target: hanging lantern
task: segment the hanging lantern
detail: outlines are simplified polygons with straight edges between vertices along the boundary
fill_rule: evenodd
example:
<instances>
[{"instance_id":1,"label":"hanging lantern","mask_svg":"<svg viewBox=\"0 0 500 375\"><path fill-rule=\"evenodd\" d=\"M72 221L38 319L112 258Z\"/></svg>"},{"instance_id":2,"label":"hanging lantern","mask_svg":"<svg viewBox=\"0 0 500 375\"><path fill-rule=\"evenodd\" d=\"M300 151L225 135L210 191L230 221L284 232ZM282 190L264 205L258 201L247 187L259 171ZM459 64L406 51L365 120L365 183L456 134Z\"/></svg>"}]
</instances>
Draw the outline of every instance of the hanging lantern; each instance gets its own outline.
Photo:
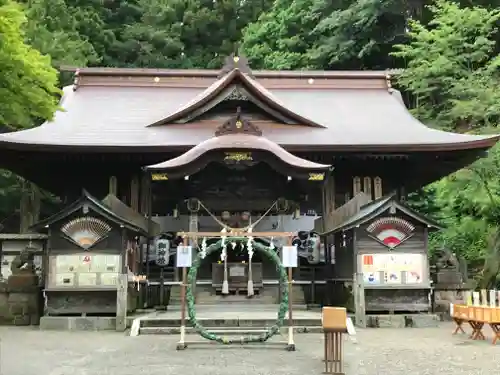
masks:
<instances>
[{"instance_id":1,"label":"hanging lantern","mask_svg":"<svg viewBox=\"0 0 500 375\"><path fill-rule=\"evenodd\" d=\"M241 216L242 220L244 221L248 221L250 218L250 212L246 211L242 213Z\"/></svg>"}]
</instances>

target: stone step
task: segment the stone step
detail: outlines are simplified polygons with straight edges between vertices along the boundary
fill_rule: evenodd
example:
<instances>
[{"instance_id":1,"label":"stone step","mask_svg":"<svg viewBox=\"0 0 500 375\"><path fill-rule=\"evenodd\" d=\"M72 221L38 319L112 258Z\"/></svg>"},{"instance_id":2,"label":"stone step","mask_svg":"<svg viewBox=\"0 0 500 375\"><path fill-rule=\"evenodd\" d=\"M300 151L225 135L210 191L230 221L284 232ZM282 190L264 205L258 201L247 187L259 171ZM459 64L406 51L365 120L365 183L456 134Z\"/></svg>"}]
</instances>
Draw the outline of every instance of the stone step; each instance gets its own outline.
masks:
<instances>
[{"instance_id":1,"label":"stone step","mask_svg":"<svg viewBox=\"0 0 500 375\"><path fill-rule=\"evenodd\" d=\"M249 299L244 295L240 295L236 296L232 295L228 296L224 296L215 294L211 286L198 286L196 293L196 304L213 304L223 302L223 298L233 297L242 298L237 300L239 302L244 301L250 301L250 303L258 303L257 301L263 301L261 303L271 304L278 303L279 297L279 288L276 286L269 286L262 289L259 294L256 294L253 298ZM301 305L305 304L305 298L303 288L299 285L294 285L293 287L291 299L293 304ZM174 305L179 305L181 300L181 290L180 286L172 286L170 293L170 297L169 304Z\"/></svg>"},{"instance_id":2,"label":"stone step","mask_svg":"<svg viewBox=\"0 0 500 375\"><path fill-rule=\"evenodd\" d=\"M203 297L197 296L196 301L196 305L210 305L221 304L242 303L250 305L261 304L271 305L274 304L273 298L269 296L253 296L251 299L244 295L234 296L230 295L230 296L215 296Z\"/></svg>"},{"instance_id":3,"label":"stone step","mask_svg":"<svg viewBox=\"0 0 500 375\"><path fill-rule=\"evenodd\" d=\"M264 326L259 328L245 328L237 330L231 330L213 329L209 332L215 333L220 336L232 336L258 334L266 332L267 330ZM173 335L180 334L180 327L166 327L146 327L140 328L139 333L141 335ZM322 326L298 326L294 328L294 333L322 333ZM190 327L186 327L186 334L196 334L195 328ZM280 329L281 334L287 334L289 328L285 326Z\"/></svg>"},{"instance_id":4,"label":"stone step","mask_svg":"<svg viewBox=\"0 0 500 375\"><path fill-rule=\"evenodd\" d=\"M199 319L199 321L204 327L208 327L212 329L219 329L224 328L229 329L270 327L274 325L276 321L275 317L267 319L251 319L225 318L219 319L215 318L211 319ZM140 328L163 327L180 327L181 323L180 317L178 318L166 318L158 317L156 318L142 319L140 323ZM294 324L297 326L317 326L321 327L321 318L311 319L302 318L300 319L294 319ZM285 319L283 325L288 326L288 319ZM190 325L189 320L187 320L186 325Z\"/></svg>"}]
</instances>

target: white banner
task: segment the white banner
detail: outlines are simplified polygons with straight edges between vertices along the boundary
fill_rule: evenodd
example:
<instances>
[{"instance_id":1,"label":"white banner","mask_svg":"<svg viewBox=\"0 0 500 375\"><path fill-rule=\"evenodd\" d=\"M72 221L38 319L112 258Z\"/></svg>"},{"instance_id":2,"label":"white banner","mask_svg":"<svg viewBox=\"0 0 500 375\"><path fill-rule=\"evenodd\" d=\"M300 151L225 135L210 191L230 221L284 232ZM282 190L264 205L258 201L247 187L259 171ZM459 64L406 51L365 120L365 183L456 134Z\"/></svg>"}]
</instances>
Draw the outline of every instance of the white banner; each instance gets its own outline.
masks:
<instances>
[{"instance_id":1,"label":"white banner","mask_svg":"<svg viewBox=\"0 0 500 375\"><path fill-rule=\"evenodd\" d=\"M176 265L178 268L191 267L192 265L192 246L178 246L177 248Z\"/></svg>"}]
</instances>

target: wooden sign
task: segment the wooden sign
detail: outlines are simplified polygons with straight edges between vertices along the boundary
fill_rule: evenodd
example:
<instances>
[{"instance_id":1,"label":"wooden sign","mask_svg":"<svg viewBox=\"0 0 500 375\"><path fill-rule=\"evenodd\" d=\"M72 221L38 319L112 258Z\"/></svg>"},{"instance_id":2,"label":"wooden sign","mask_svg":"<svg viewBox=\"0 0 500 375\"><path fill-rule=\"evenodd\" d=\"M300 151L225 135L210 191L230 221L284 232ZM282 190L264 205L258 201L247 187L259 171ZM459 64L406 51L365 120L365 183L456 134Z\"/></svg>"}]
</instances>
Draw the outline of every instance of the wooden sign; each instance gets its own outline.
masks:
<instances>
[{"instance_id":1,"label":"wooden sign","mask_svg":"<svg viewBox=\"0 0 500 375\"><path fill-rule=\"evenodd\" d=\"M347 331L347 315L346 308L336 307L323 307L322 312L322 325L325 330L332 330Z\"/></svg>"}]
</instances>

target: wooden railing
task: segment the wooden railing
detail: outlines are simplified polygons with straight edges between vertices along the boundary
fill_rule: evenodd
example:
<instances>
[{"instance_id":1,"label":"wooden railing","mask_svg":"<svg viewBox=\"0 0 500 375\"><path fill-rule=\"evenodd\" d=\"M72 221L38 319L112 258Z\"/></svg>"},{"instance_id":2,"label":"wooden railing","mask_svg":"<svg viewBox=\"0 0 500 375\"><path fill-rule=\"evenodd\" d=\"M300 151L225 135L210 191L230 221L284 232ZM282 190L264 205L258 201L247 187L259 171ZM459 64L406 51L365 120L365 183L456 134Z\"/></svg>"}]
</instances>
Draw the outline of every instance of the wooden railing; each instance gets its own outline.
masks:
<instances>
[{"instance_id":1,"label":"wooden railing","mask_svg":"<svg viewBox=\"0 0 500 375\"><path fill-rule=\"evenodd\" d=\"M371 202L371 198L367 194L360 192L351 199L346 203L334 211L332 215L325 218L324 233L332 230L340 225L348 219L359 212L361 207Z\"/></svg>"}]
</instances>

